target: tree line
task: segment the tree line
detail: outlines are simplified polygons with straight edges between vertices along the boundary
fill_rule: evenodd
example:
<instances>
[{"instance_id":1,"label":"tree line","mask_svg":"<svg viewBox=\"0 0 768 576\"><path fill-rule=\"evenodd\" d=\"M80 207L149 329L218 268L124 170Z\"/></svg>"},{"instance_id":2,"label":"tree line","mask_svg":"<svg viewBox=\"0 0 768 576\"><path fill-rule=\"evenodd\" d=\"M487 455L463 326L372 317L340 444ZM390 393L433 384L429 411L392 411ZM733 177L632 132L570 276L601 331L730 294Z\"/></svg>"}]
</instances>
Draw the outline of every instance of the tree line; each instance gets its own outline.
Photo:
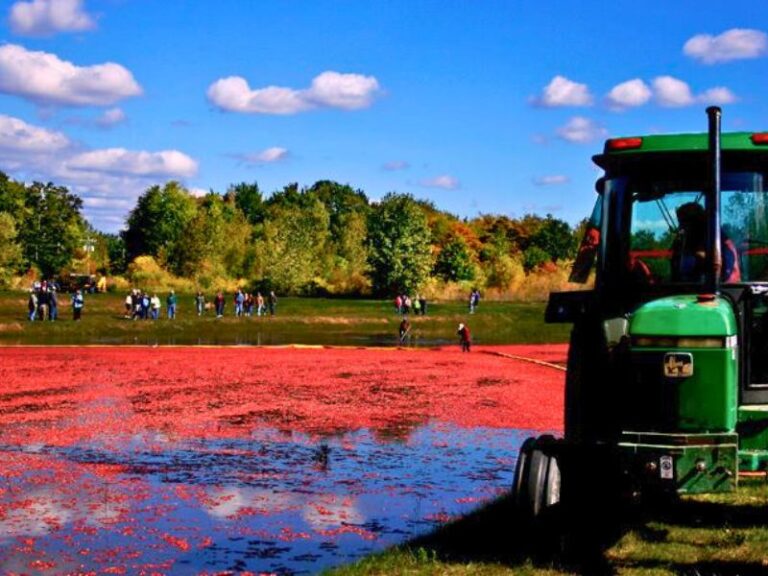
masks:
<instances>
[{"instance_id":1,"label":"tree line","mask_svg":"<svg viewBox=\"0 0 768 576\"><path fill-rule=\"evenodd\" d=\"M105 234L94 229L82 215L83 201L64 187L49 183L20 183L0 172L0 283L8 284L13 277L33 271L43 277L86 272L129 277L149 261L174 277L186 278L204 290L234 279L289 294L382 295L423 290L425 286L450 283L504 289L515 275L534 273L573 258L580 229L550 215L527 215L520 218L487 214L464 220L410 195L392 192L373 203L362 190L331 181L319 181L304 189L293 183L266 196L256 183L233 184L224 194L212 192L197 198L176 181L149 187L138 199L119 234Z\"/></svg>"}]
</instances>

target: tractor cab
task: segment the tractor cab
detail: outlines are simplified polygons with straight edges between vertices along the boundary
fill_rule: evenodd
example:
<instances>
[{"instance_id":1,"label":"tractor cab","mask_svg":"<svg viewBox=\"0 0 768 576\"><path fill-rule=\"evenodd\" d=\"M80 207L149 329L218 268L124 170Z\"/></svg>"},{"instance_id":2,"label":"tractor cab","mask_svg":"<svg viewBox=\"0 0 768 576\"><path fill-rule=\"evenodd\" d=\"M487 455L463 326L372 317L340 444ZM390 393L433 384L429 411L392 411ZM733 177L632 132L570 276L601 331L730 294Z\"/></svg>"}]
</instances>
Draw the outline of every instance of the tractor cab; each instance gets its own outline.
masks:
<instances>
[{"instance_id":1,"label":"tractor cab","mask_svg":"<svg viewBox=\"0 0 768 576\"><path fill-rule=\"evenodd\" d=\"M739 471L768 470L768 133L720 133L720 109L710 108L708 133L633 137L607 140L603 152L592 159L606 173L597 183L598 198L572 271L572 281L584 282L594 274L593 289L551 294L546 315L547 322L573 322L566 380L564 438L543 437L528 439L521 449L515 475L515 501L523 514L536 517L556 503L581 502L585 493L641 496L648 493L680 494L731 491L737 486Z\"/></svg>"}]
</instances>

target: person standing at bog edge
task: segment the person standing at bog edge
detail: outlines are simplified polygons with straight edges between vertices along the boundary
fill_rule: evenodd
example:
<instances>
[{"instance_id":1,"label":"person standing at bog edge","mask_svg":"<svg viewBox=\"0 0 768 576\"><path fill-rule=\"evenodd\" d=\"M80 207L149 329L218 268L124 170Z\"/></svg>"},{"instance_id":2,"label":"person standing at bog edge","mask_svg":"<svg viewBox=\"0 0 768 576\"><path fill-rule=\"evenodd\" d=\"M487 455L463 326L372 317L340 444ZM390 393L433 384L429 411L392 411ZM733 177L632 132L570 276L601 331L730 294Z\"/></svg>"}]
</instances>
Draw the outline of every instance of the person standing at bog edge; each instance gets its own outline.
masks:
<instances>
[{"instance_id":1,"label":"person standing at bog edge","mask_svg":"<svg viewBox=\"0 0 768 576\"><path fill-rule=\"evenodd\" d=\"M172 289L166 299L167 309L167 313L168 319L175 319L176 313L177 298L174 291Z\"/></svg>"},{"instance_id":2,"label":"person standing at bog edge","mask_svg":"<svg viewBox=\"0 0 768 576\"><path fill-rule=\"evenodd\" d=\"M471 344L471 336L469 328L464 324L460 323L458 327L457 333L459 337L462 352L470 352Z\"/></svg>"},{"instance_id":3,"label":"person standing at bog edge","mask_svg":"<svg viewBox=\"0 0 768 576\"><path fill-rule=\"evenodd\" d=\"M82 312L84 305L84 299L81 290L77 290L72 297L73 320L78 322L81 318Z\"/></svg>"}]
</instances>

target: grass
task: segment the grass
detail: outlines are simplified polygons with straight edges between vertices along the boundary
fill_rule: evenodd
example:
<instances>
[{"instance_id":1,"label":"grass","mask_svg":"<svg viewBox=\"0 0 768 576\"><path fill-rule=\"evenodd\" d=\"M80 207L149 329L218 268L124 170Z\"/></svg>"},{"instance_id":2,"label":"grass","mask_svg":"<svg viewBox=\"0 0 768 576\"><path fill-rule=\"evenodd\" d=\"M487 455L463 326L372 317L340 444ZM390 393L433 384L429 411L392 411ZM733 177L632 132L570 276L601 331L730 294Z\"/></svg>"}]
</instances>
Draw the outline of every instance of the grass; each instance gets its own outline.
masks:
<instances>
[{"instance_id":1,"label":"grass","mask_svg":"<svg viewBox=\"0 0 768 576\"><path fill-rule=\"evenodd\" d=\"M523 531L516 521L508 499L501 499L432 533L380 554L367 557L354 564L329 571L326 576L423 575L503 575L562 576L571 574L633 576L749 576L768 573L768 485L764 479L745 480L735 493L722 495L688 496L663 508L635 510L617 522L607 521L602 530L595 528L603 511L596 506L595 516L577 523L571 536L562 533L548 540L549 546L542 546L547 540L543 535L533 536Z\"/></svg>"},{"instance_id":2,"label":"grass","mask_svg":"<svg viewBox=\"0 0 768 576\"><path fill-rule=\"evenodd\" d=\"M306 298L280 298L275 317L234 317L231 299L227 302L224 317L216 320L212 311L201 317L195 314L192 294L179 294L177 320L169 321L164 316L156 321L132 321L124 317L124 295L110 294L87 295L82 321L73 323L68 295L60 295L59 322L28 322L27 317L27 295L22 292L2 292L0 296L0 344L149 344L192 345L196 344L255 345L304 344L368 346L373 345L397 346L399 319L389 301ZM407 345L426 346L453 344L457 342L455 334L459 321L469 324L475 344L543 343L567 341L570 327L566 325L547 325L543 323L544 303L483 302L475 314L469 316L465 302L435 302L429 304L427 316L411 316L412 330Z\"/></svg>"}]
</instances>

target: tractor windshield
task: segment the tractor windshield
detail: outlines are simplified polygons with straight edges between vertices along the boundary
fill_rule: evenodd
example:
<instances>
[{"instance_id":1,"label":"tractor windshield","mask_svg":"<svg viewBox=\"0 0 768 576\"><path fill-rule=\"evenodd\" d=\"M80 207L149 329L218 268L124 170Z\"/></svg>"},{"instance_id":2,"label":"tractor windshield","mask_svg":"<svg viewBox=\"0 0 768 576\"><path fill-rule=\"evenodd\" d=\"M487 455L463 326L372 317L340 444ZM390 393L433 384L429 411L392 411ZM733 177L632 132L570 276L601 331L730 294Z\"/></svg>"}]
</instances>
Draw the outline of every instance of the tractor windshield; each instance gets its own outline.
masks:
<instances>
[{"instance_id":1,"label":"tractor windshield","mask_svg":"<svg viewBox=\"0 0 768 576\"><path fill-rule=\"evenodd\" d=\"M682 282L699 283L705 280L706 253L708 249L707 224L706 182L701 179L671 178L649 178L637 175L606 179L606 192L619 199L624 222L629 224L620 234L629 240L624 243L624 265L633 279L640 283L656 284ZM726 283L768 281L768 192L765 188L765 174L758 172L724 172L721 181L721 235L722 249L721 280Z\"/></svg>"}]
</instances>

